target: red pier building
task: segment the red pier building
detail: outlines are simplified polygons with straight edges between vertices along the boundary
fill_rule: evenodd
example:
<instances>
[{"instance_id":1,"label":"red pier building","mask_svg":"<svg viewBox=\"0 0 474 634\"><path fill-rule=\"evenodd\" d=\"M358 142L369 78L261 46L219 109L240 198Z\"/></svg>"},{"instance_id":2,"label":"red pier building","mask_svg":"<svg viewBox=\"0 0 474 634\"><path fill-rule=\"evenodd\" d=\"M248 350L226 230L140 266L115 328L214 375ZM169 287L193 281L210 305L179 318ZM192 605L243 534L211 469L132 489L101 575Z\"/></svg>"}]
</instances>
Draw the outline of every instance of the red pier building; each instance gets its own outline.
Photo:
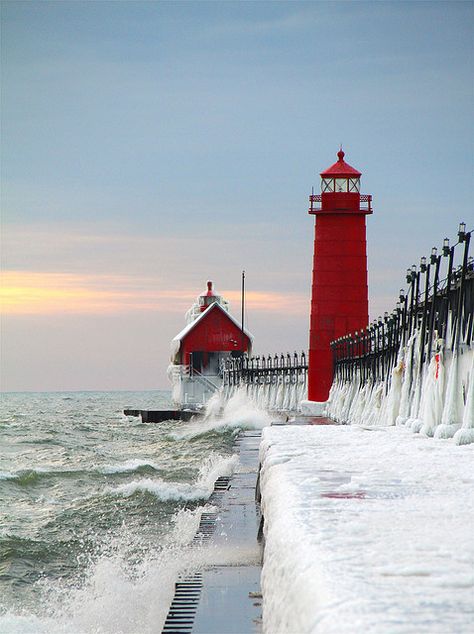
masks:
<instances>
[{"instance_id":1,"label":"red pier building","mask_svg":"<svg viewBox=\"0 0 474 634\"><path fill-rule=\"evenodd\" d=\"M223 297L214 292L212 282L208 281L206 290L197 299L186 315L187 325L172 341L171 364L168 369L169 378L173 384L172 399L178 406L203 405L221 385L220 363L230 356L239 356L245 353L251 354L253 336L229 313L228 304Z\"/></svg>"},{"instance_id":2,"label":"red pier building","mask_svg":"<svg viewBox=\"0 0 474 634\"><path fill-rule=\"evenodd\" d=\"M365 328L368 324L368 295L367 272L366 215L372 214L371 195L360 194L360 172L344 162L344 153L342 149L337 153L338 161L321 173L321 194L311 195L309 213L315 216L315 230L310 327L308 383L308 401L325 402L328 397L333 375L333 360L329 342L351 332Z\"/></svg>"}]
</instances>

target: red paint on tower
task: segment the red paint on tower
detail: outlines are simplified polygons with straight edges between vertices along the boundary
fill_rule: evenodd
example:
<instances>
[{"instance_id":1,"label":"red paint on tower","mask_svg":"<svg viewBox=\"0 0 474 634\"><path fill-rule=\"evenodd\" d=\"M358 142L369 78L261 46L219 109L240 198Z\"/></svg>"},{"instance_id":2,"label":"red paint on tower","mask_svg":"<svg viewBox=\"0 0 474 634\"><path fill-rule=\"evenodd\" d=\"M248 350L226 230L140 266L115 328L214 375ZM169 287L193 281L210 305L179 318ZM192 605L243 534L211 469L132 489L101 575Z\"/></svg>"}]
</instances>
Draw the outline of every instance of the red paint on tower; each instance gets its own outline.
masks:
<instances>
[{"instance_id":1,"label":"red paint on tower","mask_svg":"<svg viewBox=\"0 0 474 634\"><path fill-rule=\"evenodd\" d=\"M315 215L315 232L310 329L308 384L308 400L322 402L327 400L333 377L333 362L330 342L341 336L368 327L368 298L366 232L365 216L372 213L370 195L360 195L360 173L344 161L344 151L338 151L338 161L321 174L321 194L311 196L309 213Z\"/></svg>"}]
</instances>

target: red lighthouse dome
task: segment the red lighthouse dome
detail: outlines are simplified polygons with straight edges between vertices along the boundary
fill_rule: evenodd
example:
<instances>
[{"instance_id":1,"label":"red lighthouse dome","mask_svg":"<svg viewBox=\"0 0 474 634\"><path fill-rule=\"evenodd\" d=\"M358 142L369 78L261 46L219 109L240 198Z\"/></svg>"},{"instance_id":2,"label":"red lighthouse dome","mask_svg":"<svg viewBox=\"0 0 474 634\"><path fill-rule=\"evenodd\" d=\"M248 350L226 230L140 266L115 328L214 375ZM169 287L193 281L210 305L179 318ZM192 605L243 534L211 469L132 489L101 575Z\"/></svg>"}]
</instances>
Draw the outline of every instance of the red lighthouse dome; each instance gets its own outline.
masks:
<instances>
[{"instance_id":1,"label":"red lighthouse dome","mask_svg":"<svg viewBox=\"0 0 474 634\"><path fill-rule=\"evenodd\" d=\"M352 177L354 176L358 178L361 176L361 172L357 170L344 161L345 152L341 148L337 154L338 161L321 173L321 177L333 176L338 177L336 176Z\"/></svg>"},{"instance_id":2,"label":"red lighthouse dome","mask_svg":"<svg viewBox=\"0 0 474 634\"><path fill-rule=\"evenodd\" d=\"M333 365L330 342L341 336L366 327L368 322L367 252L366 247L366 215L372 213L371 196L360 194L360 172L344 161L344 153L341 149L337 154L339 160L321 173L321 194L311 194L309 213L315 215L315 230L310 330L308 385L308 397L310 401L322 402L327 400L332 381Z\"/></svg>"}]
</instances>

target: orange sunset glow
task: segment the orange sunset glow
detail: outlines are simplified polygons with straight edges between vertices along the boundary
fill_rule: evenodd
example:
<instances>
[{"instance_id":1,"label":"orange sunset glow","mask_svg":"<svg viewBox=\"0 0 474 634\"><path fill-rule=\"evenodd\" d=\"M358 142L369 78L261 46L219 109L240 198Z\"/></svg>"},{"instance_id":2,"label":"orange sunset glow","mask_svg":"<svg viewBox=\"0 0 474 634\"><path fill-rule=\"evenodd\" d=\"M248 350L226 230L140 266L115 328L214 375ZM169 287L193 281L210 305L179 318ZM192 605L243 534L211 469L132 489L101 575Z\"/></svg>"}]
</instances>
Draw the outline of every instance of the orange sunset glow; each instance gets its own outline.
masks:
<instances>
[{"instance_id":1,"label":"orange sunset glow","mask_svg":"<svg viewBox=\"0 0 474 634\"><path fill-rule=\"evenodd\" d=\"M197 294L196 289L173 289L157 288L154 279L129 276L122 276L20 271L5 271L2 276L2 285L0 291L0 300L3 314L32 315L39 314L81 314L112 313L134 311L150 311L184 312L195 299ZM285 295L281 293L250 291L246 294L246 309L262 312L284 311L294 314L303 314L307 311L308 301L306 297L297 294ZM226 290L221 293L232 303L234 312L238 311L240 304L240 291Z\"/></svg>"}]
</instances>

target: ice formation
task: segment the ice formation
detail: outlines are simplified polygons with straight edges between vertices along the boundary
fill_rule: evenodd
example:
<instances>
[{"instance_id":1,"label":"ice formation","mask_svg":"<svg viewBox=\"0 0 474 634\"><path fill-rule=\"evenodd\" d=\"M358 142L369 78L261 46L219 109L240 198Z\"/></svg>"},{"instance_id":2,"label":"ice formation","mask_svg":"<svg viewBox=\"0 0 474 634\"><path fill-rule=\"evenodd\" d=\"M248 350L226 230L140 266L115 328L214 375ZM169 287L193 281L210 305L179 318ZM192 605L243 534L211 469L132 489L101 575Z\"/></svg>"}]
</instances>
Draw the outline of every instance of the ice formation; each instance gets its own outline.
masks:
<instances>
[{"instance_id":1,"label":"ice formation","mask_svg":"<svg viewBox=\"0 0 474 634\"><path fill-rule=\"evenodd\" d=\"M279 411L289 411L293 412L297 411L301 402L306 399L307 391L307 386L306 373L297 376L281 375L275 375L270 382L256 383L247 383L243 382L235 385L224 385L222 389L222 398L225 403L237 393L244 393L260 410Z\"/></svg>"},{"instance_id":2,"label":"ice formation","mask_svg":"<svg viewBox=\"0 0 474 634\"><path fill-rule=\"evenodd\" d=\"M389 632L393 634L447 632L466 634L472 632L472 608L474 543L472 539L472 518L474 514L473 473L473 446L457 447L451 443L435 443L418 435L416 443L408 427L363 428L356 426L289 426L265 427L260 451L262 504L264 517L265 549L262 579L264 601L263 634L344 634Z\"/></svg>"},{"instance_id":3,"label":"ice formation","mask_svg":"<svg viewBox=\"0 0 474 634\"><path fill-rule=\"evenodd\" d=\"M455 442L459 444L474 442L473 408L474 372L471 367L474 362L474 348L462 342L457 346L439 339L434 340L433 353L428 364L419 365L419 348L420 332L416 330L399 353L398 358L390 377L374 382L369 380L362 388L358 374L352 381L336 379L331 389L326 409L326 414L340 423L373 426L407 426L412 432L439 439L448 439L455 436Z\"/></svg>"}]
</instances>

